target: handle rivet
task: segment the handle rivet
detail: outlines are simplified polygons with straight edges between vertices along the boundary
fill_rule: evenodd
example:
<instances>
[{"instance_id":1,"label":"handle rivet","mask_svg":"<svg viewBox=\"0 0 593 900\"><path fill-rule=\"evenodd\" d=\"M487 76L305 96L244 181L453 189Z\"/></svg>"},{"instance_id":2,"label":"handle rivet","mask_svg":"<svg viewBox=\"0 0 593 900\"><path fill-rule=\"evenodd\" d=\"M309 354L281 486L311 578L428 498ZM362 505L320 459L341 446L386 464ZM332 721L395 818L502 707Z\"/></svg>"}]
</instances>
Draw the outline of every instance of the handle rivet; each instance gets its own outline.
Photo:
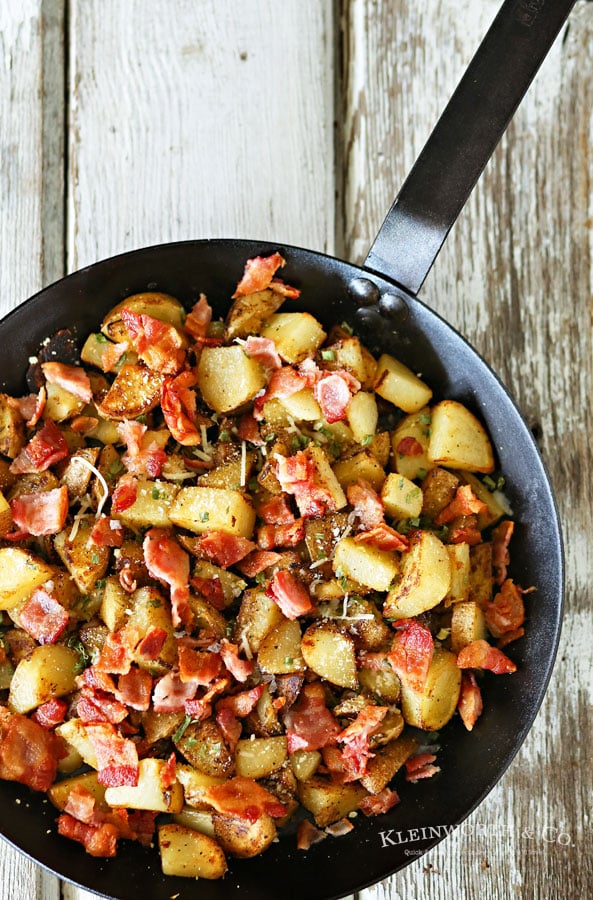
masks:
<instances>
[{"instance_id":1,"label":"handle rivet","mask_svg":"<svg viewBox=\"0 0 593 900\"><path fill-rule=\"evenodd\" d=\"M408 308L405 299L399 294L389 292L383 294L379 301L379 306L380 310L383 315L391 318L396 317L400 318L405 317L408 313Z\"/></svg>"},{"instance_id":2,"label":"handle rivet","mask_svg":"<svg viewBox=\"0 0 593 900\"><path fill-rule=\"evenodd\" d=\"M351 280L349 287L349 292L353 295L359 306L372 306L378 302L380 294L378 287L370 280L362 277L358 277Z\"/></svg>"}]
</instances>

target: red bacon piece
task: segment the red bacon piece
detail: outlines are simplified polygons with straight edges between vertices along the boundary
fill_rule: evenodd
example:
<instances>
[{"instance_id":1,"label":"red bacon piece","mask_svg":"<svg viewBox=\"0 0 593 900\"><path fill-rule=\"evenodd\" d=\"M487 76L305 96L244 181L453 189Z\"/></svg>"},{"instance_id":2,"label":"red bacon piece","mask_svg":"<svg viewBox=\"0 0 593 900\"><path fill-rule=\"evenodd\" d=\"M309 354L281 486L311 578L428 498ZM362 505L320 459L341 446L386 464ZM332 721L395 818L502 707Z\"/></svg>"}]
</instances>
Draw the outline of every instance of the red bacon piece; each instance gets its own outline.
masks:
<instances>
[{"instance_id":1,"label":"red bacon piece","mask_svg":"<svg viewBox=\"0 0 593 900\"><path fill-rule=\"evenodd\" d=\"M398 629L387 657L393 669L401 679L407 683L414 690L421 691L425 684L434 649L434 642L430 631L415 620L402 619L392 623Z\"/></svg>"},{"instance_id":2,"label":"red bacon piece","mask_svg":"<svg viewBox=\"0 0 593 900\"><path fill-rule=\"evenodd\" d=\"M55 423L52 419L47 419L43 426L32 438L10 465L10 471L14 474L27 474L36 473L47 470L50 466L69 455L69 450L67 442Z\"/></svg>"},{"instance_id":3,"label":"red bacon piece","mask_svg":"<svg viewBox=\"0 0 593 900\"><path fill-rule=\"evenodd\" d=\"M145 636L137 646L136 650L144 659L151 660L157 659L168 636L167 630L153 625L149 630Z\"/></svg>"},{"instance_id":4,"label":"red bacon piece","mask_svg":"<svg viewBox=\"0 0 593 900\"><path fill-rule=\"evenodd\" d=\"M382 524L384 519L384 506L380 497L368 481L361 479L355 483L348 486L346 491L348 500L360 520L362 525L365 530L370 530Z\"/></svg>"},{"instance_id":5,"label":"red bacon piece","mask_svg":"<svg viewBox=\"0 0 593 900\"><path fill-rule=\"evenodd\" d=\"M57 819L58 833L63 836L82 844L89 855L99 858L112 858L116 856L119 831L115 825L107 823L97 826L90 826L63 812Z\"/></svg>"},{"instance_id":6,"label":"red bacon piece","mask_svg":"<svg viewBox=\"0 0 593 900\"><path fill-rule=\"evenodd\" d=\"M240 440L249 442L259 447L263 443L259 429L259 425L253 414L247 413L240 417L237 427L237 433Z\"/></svg>"},{"instance_id":7,"label":"red bacon piece","mask_svg":"<svg viewBox=\"0 0 593 900\"><path fill-rule=\"evenodd\" d=\"M148 847L152 846L155 827L155 823L157 812L146 810L133 810L128 813L128 822L132 837L138 841L143 846Z\"/></svg>"},{"instance_id":8,"label":"red bacon piece","mask_svg":"<svg viewBox=\"0 0 593 900\"><path fill-rule=\"evenodd\" d=\"M341 731L340 725L326 705L326 699L324 689L318 681L303 686L298 701L283 715L287 738L288 752L293 753L297 750L318 750L331 744L335 744Z\"/></svg>"},{"instance_id":9,"label":"red bacon piece","mask_svg":"<svg viewBox=\"0 0 593 900\"><path fill-rule=\"evenodd\" d=\"M474 673L470 671L462 671L461 689L457 707L466 730L471 731L483 710L483 705L481 692L476 680Z\"/></svg>"},{"instance_id":10,"label":"red bacon piece","mask_svg":"<svg viewBox=\"0 0 593 900\"><path fill-rule=\"evenodd\" d=\"M147 427L141 423L134 420L126 419L118 423L117 430L120 437L127 446L127 453L123 455L122 461L131 475L138 475L147 474L153 477L160 476L163 465L167 458L166 454L153 440L148 447L143 447L143 438L147 431Z\"/></svg>"},{"instance_id":11,"label":"red bacon piece","mask_svg":"<svg viewBox=\"0 0 593 900\"><path fill-rule=\"evenodd\" d=\"M354 721L338 735L337 740L344 744L342 755L343 760L347 765L347 773L345 778L347 782L356 780L364 776L369 758L373 756L369 747L369 738L373 731L380 725L388 711L388 707L368 706L359 713Z\"/></svg>"},{"instance_id":12,"label":"red bacon piece","mask_svg":"<svg viewBox=\"0 0 593 900\"><path fill-rule=\"evenodd\" d=\"M261 550L254 550L237 565L237 569L244 575L249 578L254 578L266 569L275 564L281 559L281 554L269 551Z\"/></svg>"},{"instance_id":13,"label":"red bacon piece","mask_svg":"<svg viewBox=\"0 0 593 900\"><path fill-rule=\"evenodd\" d=\"M257 257L247 260L242 277L238 284L232 299L262 291L271 286L272 280L277 270L285 265L285 259L277 252L267 257Z\"/></svg>"},{"instance_id":14,"label":"red bacon piece","mask_svg":"<svg viewBox=\"0 0 593 900\"><path fill-rule=\"evenodd\" d=\"M307 819L303 819L297 826L297 841L296 845L298 850L307 851L313 845L320 842L328 837L328 833L317 828Z\"/></svg>"},{"instance_id":15,"label":"red bacon piece","mask_svg":"<svg viewBox=\"0 0 593 900\"><path fill-rule=\"evenodd\" d=\"M30 534L37 536L56 534L63 529L68 513L68 491L66 485L52 490L32 493L24 493L12 500L10 504L13 521L21 529L26 531Z\"/></svg>"},{"instance_id":16,"label":"red bacon piece","mask_svg":"<svg viewBox=\"0 0 593 900\"><path fill-rule=\"evenodd\" d=\"M68 704L63 700L59 698L52 698L37 708L31 716L31 719L47 730L51 730L64 721L68 708Z\"/></svg>"},{"instance_id":17,"label":"red bacon piece","mask_svg":"<svg viewBox=\"0 0 593 900\"><path fill-rule=\"evenodd\" d=\"M229 534L221 531L211 531L200 537L200 552L223 568L227 568L243 559L249 553L257 547L253 542L243 537Z\"/></svg>"},{"instance_id":18,"label":"red bacon piece","mask_svg":"<svg viewBox=\"0 0 593 900\"><path fill-rule=\"evenodd\" d=\"M125 474L119 478L117 485L112 495L112 504L111 508L113 513L121 513L130 508L136 502L137 494L137 482L135 477L129 474Z\"/></svg>"},{"instance_id":19,"label":"red bacon piece","mask_svg":"<svg viewBox=\"0 0 593 900\"><path fill-rule=\"evenodd\" d=\"M217 653L195 650L180 643L178 646L179 676L182 682L190 682L203 686L210 684L220 675L222 668L221 656Z\"/></svg>"},{"instance_id":20,"label":"red bacon piece","mask_svg":"<svg viewBox=\"0 0 593 900\"><path fill-rule=\"evenodd\" d=\"M422 455L424 451L422 446L418 440L410 436L408 436L401 439L397 445L396 452L401 456L406 456L413 457Z\"/></svg>"},{"instance_id":21,"label":"red bacon piece","mask_svg":"<svg viewBox=\"0 0 593 900\"><path fill-rule=\"evenodd\" d=\"M505 633L502 637L498 639L496 646L501 649L508 644L523 637L525 633L525 629L522 627Z\"/></svg>"},{"instance_id":22,"label":"red bacon piece","mask_svg":"<svg viewBox=\"0 0 593 900\"><path fill-rule=\"evenodd\" d=\"M113 371L128 348L128 342L119 342L117 343L105 343L102 348L101 353L101 367L105 373Z\"/></svg>"},{"instance_id":23,"label":"red bacon piece","mask_svg":"<svg viewBox=\"0 0 593 900\"><path fill-rule=\"evenodd\" d=\"M46 387L42 386L37 394L29 394L28 396L20 398L8 398L9 405L15 405L23 419L25 419L27 427L32 428L37 424L41 417L44 410L47 397Z\"/></svg>"},{"instance_id":24,"label":"red bacon piece","mask_svg":"<svg viewBox=\"0 0 593 900\"><path fill-rule=\"evenodd\" d=\"M259 527L257 531L257 543L262 550L271 550L277 547L293 547L298 545L305 537L305 528L304 519L298 519L291 524L277 525L273 525L269 524Z\"/></svg>"},{"instance_id":25,"label":"red bacon piece","mask_svg":"<svg viewBox=\"0 0 593 900\"><path fill-rule=\"evenodd\" d=\"M478 515L486 511L487 507L485 503L477 498L473 491L471 485L467 484L459 487L454 498L435 518L435 524L439 526L446 524L461 516Z\"/></svg>"},{"instance_id":26,"label":"red bacon piece","mask_svg":"<svg viewBox=\"0 0 593 900\"><path fill-rule=\"evenodd\" d=\"M477 526L477 519L474 515L455 519L450 527L447 540L450 544L466 543L472 546L482 542L482 536Z\"/></svg>"},{"instance_id":27,"label":"red bacon piece","mask_svg":"<svg viewBox=\"0 0 593 900\"><path fill-rule=\"evenodd\" d=\"M99 422L98 417L88 416L77 416L70 420L70 428L74 431L83 435L86 436L96 428Z\"/></svg>"},{"instance_id":28,"label":"red bacon piece","mask_svg":"<svg viewBox=\"0 0 593 900\"><path fill-rule=\"evenodd\" d=\"M260 337L249 335L242 346L246 355L258 361L265 369L272 370L280 369L282 365L282 361L276 348L274 341L268 338Z\"/></svg>"},{"instance_id":29,"label":"red bacon piece","mask_svg":"<svg viewBox=\"0 0 593 900\"><path fill-rule=\"evenodd\" d=\"M492 602L486 602L483 608L487 627L495 638L499 638L511 632L515 632L524 624L525 612L521 588L513 583L513 579L506 579L502 584L500 592L496 594Z\"/></svg>"},{"instance_id":30,"label":"red bacon piece","mask_svg":"<svg viewBox=\"0 0 593 900\"><path fill-rule=\"evenodd\" d=\"M161 388L161 406L166 424L174 439L184 446L196 446L202 443L201 431L198 426L210 424L210 420L198 413L196 392L192 389L197 383L197 377L194 372L187 370L182 372L174 378L165 378Z\"/></svg>"},{"instance_id":31,"label":"red bacon piece","mask_svg":"<svg viewBox=\"0 0 593 900\"><path fill-rule=\"evenodd\" d=\"M384 814L400 802L400 798L397 792L389 788L385 788L378 794L365 796L359 804L359 809L368 817L380 814Z\"/></svg>"},{"instance_id":32,"label":"red bacon piece","mask_svg":"<svg viewBox=\"0 0 593 900\"><path fill-rule=\"evenodd\" d=\"M107 723L85 724L85 731L96 757L98 770L98 780L100 784L110 787L129 785L136 786L138 782L138 757L135 744L129 739L122 737L111 724Z\"/></svg>"},{"instance_id":33,"label":"red bacon piece","mask_svg":"<svg viewBox=\"0 0 593 900\"><path fill-rule=\"evenodd\" d=\"M171 672L159 679L156 683L153 691L152 700L155 712L174 712L183 711L185 702L193 699L196 693L198 685L196 681L183 682L178 674Z\"/></svg>"},{"instance_id":34,"label":"red bacon piece","mask_svg":"<svg viewBox=\"0 0 593 900\"><path fill-rule=\"evenodd\" d=\"M132 655L134 648L131 634L124 629L113 632L107 633L99 658L94 667L96 671L111 674L128 674L132 661Z\"/></svg>"},{"instance_id":35,"label":"red bacon piece","mask_svg":"<svg viewBox=\"0 0 593 900\"><path fill-rule=\"evenodd\" d=\"M175 375L182 369L185 359L185 351L182 338L175 327L145 314L137 314L124 307L121 312L121 316L130 337L131 342L142 361L151 369L166 375Z\"/></svg>"},{"instance_id":36,"label":"red bacon piece","mask_svg":"<svg viewBox=\"0 0 593 900\"><path fill-rule=\"evenodd\" d=\"M19 625L39 643L43 645L55 643L68 625L69 615L67 611L58 601L53 598L42 588L38 588L33 593L19 613Z\"/></svg>"},{"instance_id":37,"label":"red bacon piece","mask_svg":"<svg viewBox=\"0 0 593 900\"><path fill-rule=\"evenodd\" d=\"M219 577L209 578L193 575L190 579L190 583L194 589L210 603L216 610L224 610L226 606L224 591Z\"/></svg>"},{"instance_id":38,"label":"red bacon piece","mask_svg":"<svg viewBox=\"0 0 593 900\"><path fill-rule=\"evenodd\" d=\"M287 495L283 494L279 494L258 505L257 509L257 513L262 520L267 524L274 525L289 525L295 522L295 517L290 507Z\"/></svg>"},{"instance_id":39,"label":"red bacon piece","mask_svg":"<svg viewBox=\"0 0 593 900\"><path fill-rule=\"evenodd\" d=\"M462 649L458 655L457 660L458 667L463 669L468 668L478 668L491 671L495 674L509 674L515 672L517 667L509 658L498 649L492 646L486 640L477 640L472 642Z\"/></svg>"},{"instance_id":40,"label":"red bacon piece","mask_svg":"<svg viewBox=\"0 0 593 900\"><path fill-rule=\"evenodd\" d=\"M242 718L246 716L254 709L264 690L265 685L261 684L252 689L225 697L218 701L216 707L217 711L225 709L230 710L235 717Z\"/></svg>"},{"instance_id":41,"label":"red bacon piece","mask_svg":"<svg viewBox=\"0 0 593 900\"><path fill-rule=\"evenodd\" d=\"M260 420L263 416L263 409L266 402L276 398L284 399L310 386L310 378L298 372L290 366L283 366L281 369L274 370L264 394L256 399L254 406L254 417Z\"/></svg>"},{"instance_id":42,"label":"red bacon piece","mask_svg":"<svg viewBox=\"0 0 593 900\"><path fill-rule=\"evenodd\" d=\"M115 725L120 723L127 718L128 710L125 704L111 695L99 690L87 687L83 687L76 706L78 717L85 723L102 723L107 722Z\"/></svg>"},{"instance_id":43,"label":"red bacon piece","mask_svg":"<svg viewBox=\"0 0 593 900\"><path fill-rule=\"evenodd\" d=\"M42 362L41 367L47 382L62 388L87 404L92 402L93 396L92 389L89 377L85 370L81 367L72 366L57 362Z\"/></svg>"},{"instance_id":44,"label":"red bacon piece","mask_svg":"<svg viewBox=\"0 0 593 900\"><path fill-rule=\"evenodd\" d=\"M118 686L116 694L117 699L127 706L137 710L144 711L148 710L150 705L152 690L152 676L148 671L133 666L128 673L120 675L118 679Z\"/></svg>"},{"instance_id":45,"label":"red bacon piece","mask_svg":"<svg viewBox=\"0 0 593 900\"><path fill-rule=\"evenodd\" d=\"M505 520L498 525L493 531L492 538L492 562L495 573L495 582L502 585L507 576L507 567L510 561L509 544L514 531L514 522L509 520Z\"/></svg>"},{"instance_id":46,"label":"red bacon piece","mask_svg":"<svg viewBox=\"0 0 593 900\"><path fill-rule=\"evenodd\" d=\"M184 329L194 340L199 341L207 336L208 328L212 320L213 311L204 294L201 294L199 300L195 303L190 312L185 318Z\"/></svg>"},{"instance_id":47,"label":"red bacon piece","mask_svg":"<svg viewBox=\"0 0 593 900\"><path fill-rule=\"evenodd\" d=\"M221 640L220 652L223 663L236 680L242 683L253 673L254 665L253 660L244 660L239 657L239 647L226 639Z\"/></svg>"},{"instance_id":48,"label":"red bacon piece","mask_svg":"<svg viewBox=\"0 0 593 900\"><path fill-rule=\"evenodd\" d=\"M124 537L124 530L122 524L118 521L102 514L92 527L90 537L90 541L98 546L104 546L117 548L122 546Z\"/></svg>"},{"instance_id":49,"label":"red bacon piece","mask_svg":"<svg viewBox=\"0 0 593 900\"><path fill-rule=\"evenodd\" d=\"M223 783L206 787L203 792L203 799L217 811L225 815L238 817L254 823L264 814L277 818L282 817L286 812L286 807L272 794L252 779L240 776L236 776Z\"/></svg>"},{"instance_id":50,"label":"red bacon piece","mask_svg":"<svg viewBox=\"0 0 593 900\"><path fill-rule=\"evenodd\" d=\"M314 610L309 592L303 583L291 572L285 569L276 572L270 582L266 591L266 595L274 600L284 615L289 619L293 620Z\"/></svg>"},{"instance_id":51,"label":"red bacon piece","mask_svg":"<svg viewBox=\"0 0 593 900\"><path fill-rule=\"evenodd\" d=\"M58 761L64 756L63 743L53 732L47 730L35 721L17 713L12 714L5 710L0 720L0 778L25 784L32 789L38 791L47 791L56 779Z\"/></svg>"},{"instance_id":52,"label":"red bacon piece","mask_svg":"<svg viewBox=\"0 0 593 900\"><path fill-rule=\"evenodd\" d=\"M231 709L224 707L217 710L215 717L216 722L230 751L234 753L242 731L242 725L235 716Z\"/></svg>"},{"instance_id":53,"label":"red bacon piece","mask_svg":"<svg viewBox=\"0 0 593 900\"><path fill-rule=\"evenodd\" d=\"M440 771L440 767L432 765L436 759L435 755L427 753L421 753L410 759L406 760L405 764L406 770L406 781L414 783L419 780L431 777Z\"/></svg>"},{"instance_id":54,"label":"red bacon piece","mask_svg":"<svg viewBox=\"0 0 593 900\"><path fill-rule=\"evenodd\" d=\"M346 418L347 408L354 393L360 389L360 383L346 372L337 371L322 376L314 386L314 395L321 408L324 417L328 425Z\"/></svg>"},{"instance_id":55,"label":"red bacon piece","mask_svg":"<svg viewBox=\"0 0 593 900\"><path fill-rule=\"evenodd\" d=\"M182 548L169 531L161 528L152 528L146 533L143 544L144 560L150 575L154 578L170 587L171 593L172 619L175 627L191 624L193 617L188 601L189 595L189 576L190 566L188 553Z\"/></svg>"},{"instance_id":56,"label":"red bacon piece","mask_svg":"<svg viewBox=\"0 0 593 900\"><path fill-rule=\"evenodd\" d=\"M335 499L326 485L320 478L317 468L312 458L305 451L298 451L293 456L287 457L276 454L276 475L284 492L295 495L296 502L302 517L319 517L336 510Z\"/></svg>"},{"instance_id":57,"label":"red bacon piece","mask_svg":"<svg viewBox=\"0 0 593 900\"><path fill-rule=\"evenodd\" d=\"M382 550L389 551L406 552L409 548L409 541L406 536L401 534L383 522L367 531L359 533L354 537L354 541L358 543L367 543Z\"/></svg>"}]
</instances>

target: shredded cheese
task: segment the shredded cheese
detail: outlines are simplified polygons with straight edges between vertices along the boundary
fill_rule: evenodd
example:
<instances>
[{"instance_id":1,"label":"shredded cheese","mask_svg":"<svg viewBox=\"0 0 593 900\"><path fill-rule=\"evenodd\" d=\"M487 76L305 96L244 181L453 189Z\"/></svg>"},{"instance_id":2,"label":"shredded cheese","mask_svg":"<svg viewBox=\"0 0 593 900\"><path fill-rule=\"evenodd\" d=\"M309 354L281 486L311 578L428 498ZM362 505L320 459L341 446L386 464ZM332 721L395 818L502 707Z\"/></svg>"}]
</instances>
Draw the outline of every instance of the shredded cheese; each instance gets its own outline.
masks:
<instances>
[{"instance_id":1,"label":"shredded cheese","mask_svg":"<svg viewBox=\"0 0 593 900\"><path fill-rule=\"evenodd\" d=\"M75 455L72 460L82 464L90 470L97 478L102 488L102 495L98 503L95 515L97 519L100 517L104 505L109 496L109 489L106 480L98 469L94 466L83 456Z\"/></svg>"},{"instance_id":2,"label":"shredded cheese","mask_svg":"<svg viewBox=\"0 0 593 900\"><path fill-rule=\"evenodd\" d=\"M245 487L246 483L246 471L247 465L246 446L246 442L247 441L243 440L241 450L241 461L240 484L241 487Z\"/></svg>"},{"instance_id":3,"label":"shredded cheese","mask_svg":"<svg viewBox=\"0 0 593 900\"><path fill-rule=\"evenodd\" d=\"M71 543L75 538L78 532L82 519L87 518L86 512L91 506L91 501L89 496L86 493L81 500L81 505L79 510L74 517L72 528L68 539Z\"/></svg>"},{"instance_id":4,"label":"shredded cheese","mask_svg":"<svg viewBox=\"0 0 593 900\"><path fill-rule=\"evenodd\" d=\"M203 461L212 462L212 457L207 453L203 451L198 449L194 449L194 455L199 459ZM205 426L201 426L202 429Z\"/></svg>"},{"instance_id":5,"label":"shredded cheese","mask_svg":"<svg viewBox=\"0 0 593 900\"><path fill-rule=\"evenodd\" d=\"M208 441L206 425L202 424L200 426L200 430L203 448L205 452L212 450L212 445Z\"/></svg>"}]
</instances>

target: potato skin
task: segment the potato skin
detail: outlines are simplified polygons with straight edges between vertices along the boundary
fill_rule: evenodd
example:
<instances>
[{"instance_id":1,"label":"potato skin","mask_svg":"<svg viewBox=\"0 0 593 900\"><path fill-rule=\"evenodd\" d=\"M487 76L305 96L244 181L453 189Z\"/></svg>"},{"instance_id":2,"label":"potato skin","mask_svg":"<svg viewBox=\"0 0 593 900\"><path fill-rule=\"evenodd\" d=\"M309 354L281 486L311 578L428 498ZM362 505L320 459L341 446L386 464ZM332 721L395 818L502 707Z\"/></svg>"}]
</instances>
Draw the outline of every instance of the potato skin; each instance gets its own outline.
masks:
<instances>
[{"instance_id":1,"label":"potato skin","mask_svg":"<svg viewBox=\"0 0 593 900\"><path fill-rule=\"evenodd\" d=\"M251 823L243 819L235 818L216 813L213 816L214 833L223 850L232 855L241 858L250 858L258 855L268 848L275 838L277 833L274 820L264 812L255 822Z\"/></svg>"}]
</instances>

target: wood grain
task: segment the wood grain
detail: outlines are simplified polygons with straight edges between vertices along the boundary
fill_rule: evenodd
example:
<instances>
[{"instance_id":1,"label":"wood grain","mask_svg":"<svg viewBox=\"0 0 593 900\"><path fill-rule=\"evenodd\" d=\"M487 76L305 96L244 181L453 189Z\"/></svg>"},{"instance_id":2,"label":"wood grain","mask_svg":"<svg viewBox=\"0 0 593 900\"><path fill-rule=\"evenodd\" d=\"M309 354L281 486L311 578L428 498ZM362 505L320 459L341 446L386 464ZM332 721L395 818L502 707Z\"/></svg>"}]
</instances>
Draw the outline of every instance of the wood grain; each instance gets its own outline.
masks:
<instances>
[{"instance_id":1,"label":"wood grain","mask_svg":"<svg viewBox=\"0 0 593 900\"><path fill-rule=\"evenodd\" d=\"M423 289L423 299L461 330L502 376L537 434L556 490L567 543L567 609L557 668L537 722L510 771L461 831L394 878L359 895L366 900L389 898L547 896L551 888L558 897L579 897L593 882L591 842L591 692L593 676L590 648L593 638L590 602L593 584L593 549L586 498L593 472L590 442L592 371L591 311L592 259L593 108L592 71L593 6L579 3L448 240ZM456 1L382 3L351 0L343 9L344 48L345 159L344 220L348 256L361 261L405 174L497 10L497 2L466 4L462 17Z\"/></svg>"}]
</instances>

